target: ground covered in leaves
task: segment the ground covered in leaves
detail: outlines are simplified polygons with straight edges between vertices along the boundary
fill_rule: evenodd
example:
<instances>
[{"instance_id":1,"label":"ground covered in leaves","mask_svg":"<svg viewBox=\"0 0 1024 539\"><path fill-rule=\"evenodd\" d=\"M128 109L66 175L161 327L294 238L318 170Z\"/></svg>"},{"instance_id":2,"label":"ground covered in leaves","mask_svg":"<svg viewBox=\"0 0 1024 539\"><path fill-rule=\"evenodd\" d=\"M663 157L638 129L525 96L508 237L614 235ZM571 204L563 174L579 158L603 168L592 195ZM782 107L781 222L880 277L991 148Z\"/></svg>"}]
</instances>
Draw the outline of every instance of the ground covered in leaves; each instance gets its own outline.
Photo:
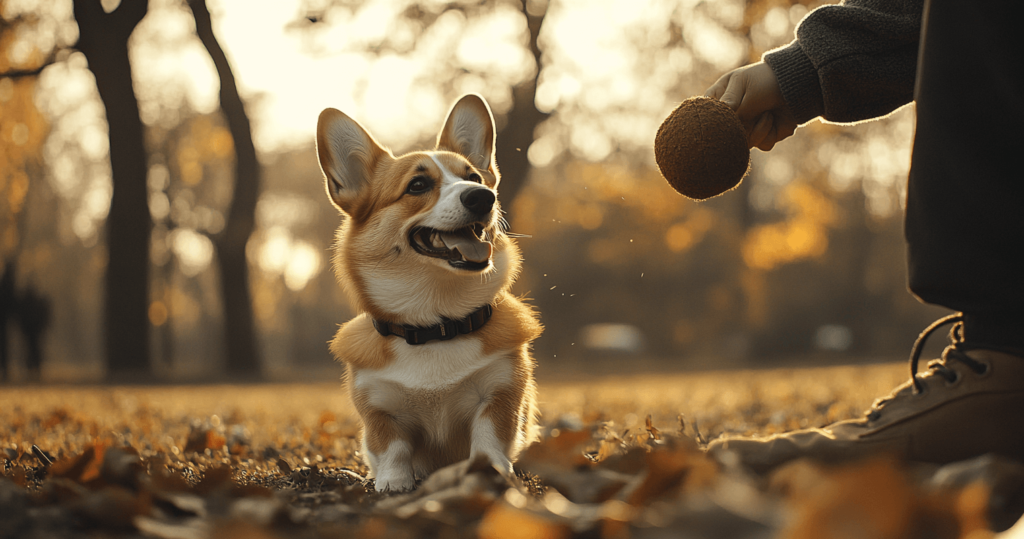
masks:
<instances>
[{"instance_id":1,"label":"ground covered in leaves","mask_svg":"<svg viewBox=\"0 0 1024 539\"><path fill-rule=\"evenodd\" d=\"M516 465L518 477L509 482L484 462L463 462L435 473L410 493L387 496L375 493L358 454L358 421L338 383L181 386L0 386L0 538L124 537L195 538L351 537L620 538L901 537L982 538L1013 523L1024 473L1020 464L984 458L941 468L912 467L882 459L830 468L799 461L763 478L710 460L701 449L707 441L725 433L762 434L824 424L855 415L906 377L904 365L597 377L585 380L541 380L542 441L526 451Z\"/></svg>"}]
</instances>

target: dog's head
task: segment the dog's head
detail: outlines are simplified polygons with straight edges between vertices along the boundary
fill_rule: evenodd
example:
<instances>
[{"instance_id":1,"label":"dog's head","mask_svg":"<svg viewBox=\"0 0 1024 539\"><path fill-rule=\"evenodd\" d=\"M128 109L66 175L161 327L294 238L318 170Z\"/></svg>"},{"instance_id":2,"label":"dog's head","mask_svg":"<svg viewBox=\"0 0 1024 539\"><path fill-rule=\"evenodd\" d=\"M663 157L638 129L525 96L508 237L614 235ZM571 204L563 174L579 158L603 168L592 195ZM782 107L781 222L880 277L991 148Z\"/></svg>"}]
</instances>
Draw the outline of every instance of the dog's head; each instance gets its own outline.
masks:
<instances>
[{"instance_id":1,"label":"dog's head","mask_svg":"<svg viewBox=\"0 0 1024 539\"><path fill-rule=\"evenodd\" d=\"M453 106L439 134L434 151L413 152L396 158L359 124L341 112L330 108L320 114L317 131L317 150L329 198L348 217L339 230L335 251L335 268L344 285L362 309L375 317L416 325L436 323L439 317L459 318L491 300L510 285L519 267L519 253L505 233L496 191L500 179L494 156L494 124L490 109L481 96L466 95Z\"/></svg>"}]
</instances>

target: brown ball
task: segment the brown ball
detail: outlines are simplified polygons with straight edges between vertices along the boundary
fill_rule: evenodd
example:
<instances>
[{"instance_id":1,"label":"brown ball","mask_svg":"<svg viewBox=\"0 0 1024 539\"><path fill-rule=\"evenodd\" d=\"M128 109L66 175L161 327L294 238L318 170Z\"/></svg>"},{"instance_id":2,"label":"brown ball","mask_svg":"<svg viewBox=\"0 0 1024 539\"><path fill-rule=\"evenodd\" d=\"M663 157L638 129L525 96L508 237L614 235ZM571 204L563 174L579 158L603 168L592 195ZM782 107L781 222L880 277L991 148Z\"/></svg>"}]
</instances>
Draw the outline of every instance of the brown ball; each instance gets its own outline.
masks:
<instances>
[{"instance_id":1,"label":"brown ball","mask_svg":"<svg viewBox=\"0 0 1024 539\"><path fill-rule=\"evenodd\" d=\"M714 98L700 96L686 99L662 122L655 139L655 157L662 174L675 190L686 197L697 200L704 200L721 194L737 186L748 171L750 154L744 129L738 116L729 106Z\"/></svg>"}]
</instances>

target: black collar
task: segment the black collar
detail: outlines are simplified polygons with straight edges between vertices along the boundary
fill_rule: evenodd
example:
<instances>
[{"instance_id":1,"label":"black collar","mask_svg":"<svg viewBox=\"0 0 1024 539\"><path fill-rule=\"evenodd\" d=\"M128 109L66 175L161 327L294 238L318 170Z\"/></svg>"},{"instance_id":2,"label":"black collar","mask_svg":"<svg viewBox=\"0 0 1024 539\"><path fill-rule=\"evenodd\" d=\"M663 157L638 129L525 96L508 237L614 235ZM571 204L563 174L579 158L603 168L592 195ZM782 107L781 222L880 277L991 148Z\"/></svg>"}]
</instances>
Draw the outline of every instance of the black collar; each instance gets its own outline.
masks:
<instances>
[{"instance_id":1,"label":"black collar","mask_svg":"<svg viewBox=\"0 0 1024 539\"><path fill-rule=\"evenodd\" d=\"M377 319L373 319L373 325L379 334L385 337L395 335L405 338L407 343L412 345L423 344L431 340L449 340L461 334L468 334L484 326L493 314L493 307L487 304L461 319L455 320L444 318L440 324L423 327L395 324Z\"/></svg>"}]
</instances>

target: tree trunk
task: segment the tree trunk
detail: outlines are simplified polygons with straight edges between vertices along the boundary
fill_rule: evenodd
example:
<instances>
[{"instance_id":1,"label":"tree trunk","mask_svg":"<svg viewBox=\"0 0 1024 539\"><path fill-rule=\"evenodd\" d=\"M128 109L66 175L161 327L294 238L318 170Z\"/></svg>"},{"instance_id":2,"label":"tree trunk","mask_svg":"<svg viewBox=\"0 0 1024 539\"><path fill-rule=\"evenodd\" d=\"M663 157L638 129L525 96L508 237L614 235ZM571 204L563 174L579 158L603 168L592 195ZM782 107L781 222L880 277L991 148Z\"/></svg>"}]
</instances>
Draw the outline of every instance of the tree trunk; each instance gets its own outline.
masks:
<instances>
[{"instance_id":1,"label":"tree trunk","mask_svg":"<svg viewBox=\"0 0 1024 539\"><path fill-rule=\"evenodd\" d=\"M84 54L95 77L98 90L105 108L109 129L109 148L113 185L113 192L106 224L108 259L105 282L104 336L108 378L121 379L150 373L148 305L149 263L151 219L148 206L147 181L147 159L143 137L143 129L133 85L128 52L128 39L148 10L148 0L122 1L115 10L106 14L99 0L74 0L74 15L79 27L79 41L76 48Z\"/></svg>"},{"instance_id":2,"label":"tree trunk","mask_svg":"<svg viewBox=\"0 0 1024 539\"><path fill-rule=\"evenodd\" d=\"M237 88L230 64L213 31L211 16L205 0L188 0L194 16L197 34L213 60L220 80L220 102L234 142L235 162L234 191L224 231L213 239L217 254L225 321L226 369L233 376L260 377L261 360L256 339L246 257L246 245L254 229L261 172L252 138L250 122Z\"/></svg>"},{"instance_id":3,"label":"tree trunk","mask_svg":"<svg viewBox=\"0 0 1024 539\"><path fill-rule=\"evenodd\" d=\"M538 77L541 69L541 51L538 44L538 38L546 13L532 14L527 10L525 0L522 11L527 20L530 33L530 48L536 63L536 70L533 77L513 88L513 105L507 116L506 124L498 134L496 145L496 160L500 169L502 180L499 196L504 209L510 210L513 202L528 179L530 168L527 152L534 139L534 134L538 125L548 118L549 114L538 110L535 103Z\"/></svg>"}]
</instances>

